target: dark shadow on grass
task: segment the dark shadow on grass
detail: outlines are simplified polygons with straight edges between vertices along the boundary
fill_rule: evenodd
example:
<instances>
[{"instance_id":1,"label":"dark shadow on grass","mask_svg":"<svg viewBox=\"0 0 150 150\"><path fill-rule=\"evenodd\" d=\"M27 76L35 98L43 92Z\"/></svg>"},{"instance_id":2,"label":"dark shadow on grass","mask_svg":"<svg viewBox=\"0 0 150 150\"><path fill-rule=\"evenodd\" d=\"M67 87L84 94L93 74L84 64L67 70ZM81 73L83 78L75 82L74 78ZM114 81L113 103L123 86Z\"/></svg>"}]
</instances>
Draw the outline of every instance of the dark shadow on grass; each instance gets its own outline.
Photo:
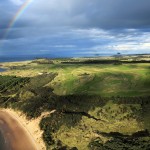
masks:
<instances>
[{"instance_id":1,"label":"dark shadow on grass","mask_svg":"<svg viewBox=\"0 0 150 150\"><path fill-rule=\"evenodd\" d=\"M129 150L133 149L138 150L148 150L150 146L150 135L148 131L146 130L144 131L140 131L135 133L131 135L124 135L120 133L116 132L106 133L102 132L98 132L98 134L102 136L108 138L112 138L106 142L103 142L101 138L96 138L92 140L89 144L89 149L91 150L95 149L93 150Z\"/></svg>"}]
</instances>

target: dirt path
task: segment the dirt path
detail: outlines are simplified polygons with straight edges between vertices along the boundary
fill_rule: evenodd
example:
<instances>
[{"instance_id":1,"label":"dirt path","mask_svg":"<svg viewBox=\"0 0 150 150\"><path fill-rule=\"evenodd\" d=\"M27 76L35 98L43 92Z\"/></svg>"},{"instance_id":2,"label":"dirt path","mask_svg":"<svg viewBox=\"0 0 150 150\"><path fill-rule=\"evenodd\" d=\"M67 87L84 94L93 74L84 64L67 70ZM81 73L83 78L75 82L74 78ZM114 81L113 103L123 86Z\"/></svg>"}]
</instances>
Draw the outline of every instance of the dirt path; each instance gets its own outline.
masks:
<instances>
[{"instance_id":1,"label":"dirt path","mask_svg":"<svg viewBox=\"0 0 150 150\"><path fill-rule=\"evenodd\" d=\"M18 120L9 113L4 111L0 111L0 129L5 139L6 147L7 145L7 150L38 150L34 141L29 133L21 124Z\"/></svg>"}]
</instances>

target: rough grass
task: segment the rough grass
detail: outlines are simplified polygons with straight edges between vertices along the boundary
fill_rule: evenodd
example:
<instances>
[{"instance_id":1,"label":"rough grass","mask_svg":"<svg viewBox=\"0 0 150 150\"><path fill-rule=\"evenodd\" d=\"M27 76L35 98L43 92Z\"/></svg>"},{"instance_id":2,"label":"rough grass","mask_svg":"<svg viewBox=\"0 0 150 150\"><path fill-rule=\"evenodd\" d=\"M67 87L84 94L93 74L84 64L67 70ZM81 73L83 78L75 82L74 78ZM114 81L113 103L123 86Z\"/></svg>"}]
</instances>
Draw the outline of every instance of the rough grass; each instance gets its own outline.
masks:
<instances>
[{"instance_id":1,"label":"rough grass","mask_svg":"<svg viewBox=\"0 0 150 150\"><path fill-rule=\"evenodd\" d=\"M150 78L149 69L147 64L142 65L140 64L136 64L136 67L130 66L130 64L126 65L122 65L118 66L110 65L90 65L86 66L78 65L67 65L61 66L61 70L55 66L55 70L52 70L59 72L58 77L53 81L51 85L54 89L55 93L60 95L69 94L94 94L104 96L118 96L116 95L125 96L130 96L145 95L149 94L150 90Z\"/></svg>"},{"instance_id":2,"label":"rough grass","mask_svg":"<svg viewBox=\"0 0 150 150\"><path fill-rule=\"evenodd\" d=\"M52 64L38 64L29 62L21 65L13 64L9 64L9 67L16 66L14 68L1 74L6 75L12 75L27 77L31 76L28 81L27 78L5 76L0 76L0 84L5 86L7 90L0 92L0 100L1 106L8 107L21 110L30 119L38 117L44 111L49 112L53 111L54 113L44 117L41 121L40 126L43 131L43 137L48 150L54 149L83 150L105 149L113 147L117 149L122 147L130 147L137 149L145 146L147 147L149 143L149 137L139 138L135 140L119 138L114 140L112 136L104 136L100 133L105 131L105 135L109 135L112 132L129 136L139 131L147 129L150 131L150 111L149 107L150 79L150 68L149 64L124 64L120 65L106 64L61 64L59 59ZM9 88L12 82L15 83L12 88ZM42 76L37 74L43 72ZM126 145L124 145L124 141L126 141ZM8 90L10 94L8 95Z\"/></svg>"},{"instance_id":3,"label":"rough grass","mask_svg":"<svg viewBox=\"0 0 150 150\"><path fill-rule=\"evenodd\" d=\"M58 73L58 76L50 83L49 84L50 87L54 89L55 94L61 95L76 94L87 94L91 95L92 94L104 96L140 96L149 95L150 89L150 68L149 64L143 63L145 64L124 64L120 65L106 64L63 64L59 63L51 64L47 64L25 63L25 65L18 66L16 65L15 69L12 69L6 72L0 74L12 75L11 74L19 76L25 76L30 77L38 75L38 73L44 72L51 73L51 72ZM9 67L11 67L10 65L9 63Z\"/></svg>"}]
</instances>

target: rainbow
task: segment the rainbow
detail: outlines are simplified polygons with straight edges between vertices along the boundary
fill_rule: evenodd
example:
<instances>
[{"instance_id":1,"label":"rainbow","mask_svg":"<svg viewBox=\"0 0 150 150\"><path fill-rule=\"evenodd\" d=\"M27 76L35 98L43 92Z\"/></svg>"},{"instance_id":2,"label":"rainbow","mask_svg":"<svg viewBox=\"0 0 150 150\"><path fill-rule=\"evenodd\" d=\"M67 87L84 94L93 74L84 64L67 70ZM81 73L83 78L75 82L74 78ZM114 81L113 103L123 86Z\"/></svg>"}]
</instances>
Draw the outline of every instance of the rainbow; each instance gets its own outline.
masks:
<instances>
[{"instance_id":1,"label":"rainbow","mask_svg":"<svg viewBox=\"0 0 150 150\"><path fill-rule=\"evenodd\" d=\"M26 0L21 6L14 16L9 23L5 32L2 39L5 39L8 35L11 29L14 25L16 22L27 8L31 3L33 0Z\"/></svg>"}]
</instances>

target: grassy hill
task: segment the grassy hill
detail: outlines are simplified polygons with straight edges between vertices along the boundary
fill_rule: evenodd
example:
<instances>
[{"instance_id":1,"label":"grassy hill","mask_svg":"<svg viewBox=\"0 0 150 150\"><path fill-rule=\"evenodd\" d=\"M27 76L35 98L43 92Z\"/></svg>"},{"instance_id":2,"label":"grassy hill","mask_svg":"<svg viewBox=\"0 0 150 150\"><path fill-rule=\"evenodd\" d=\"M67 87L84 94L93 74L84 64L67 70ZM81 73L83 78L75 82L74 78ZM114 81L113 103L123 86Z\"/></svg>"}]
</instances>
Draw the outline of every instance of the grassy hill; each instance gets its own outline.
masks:
<instances>
[{"instance_id":1,"label":"grassy hill","mask_svg":"<svg viewBox=\"0 0 150 150\"><path fill-rule=\"evenodd\" d=\"M41 119L40 126L41 130L43 130L43 138L48 150L60 150L64 149L73 150L121 150L127 149L142 150L147 150L150 146L150 108L150 67L149 63L127 63L123 62L119 63L114 62L108 63L96 63L84 64L84 59L65 59L61 60L59 59L48 61L44 59L40 59L32 62L12 63L6 63L2 66L11 68L7 72L1 73L0 80L0 107L10 107L16 110L20 110L30 119L38 117L44 112L49 112L49 115L45 116ZM79 63L72 63L75 61Z\"/></svg>"}]
</instances>

